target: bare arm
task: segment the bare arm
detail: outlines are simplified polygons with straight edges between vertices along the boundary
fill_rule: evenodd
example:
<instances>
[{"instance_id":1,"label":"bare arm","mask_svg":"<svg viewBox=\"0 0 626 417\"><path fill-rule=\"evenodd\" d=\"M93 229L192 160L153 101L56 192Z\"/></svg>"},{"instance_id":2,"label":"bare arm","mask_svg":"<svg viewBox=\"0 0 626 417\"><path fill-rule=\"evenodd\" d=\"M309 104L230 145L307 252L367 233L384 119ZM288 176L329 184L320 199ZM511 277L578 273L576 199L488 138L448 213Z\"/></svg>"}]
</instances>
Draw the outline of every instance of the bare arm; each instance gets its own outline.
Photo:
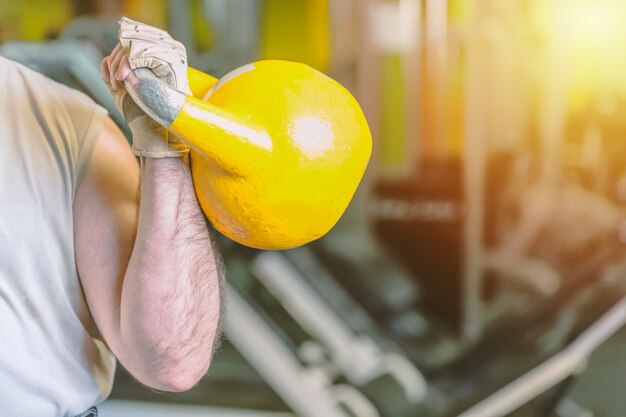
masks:
<instances>
[{"instance_id":1,"label":"bare arm","mask_svg":"<svg viewBox=\"0 0 626 417\"><path fill-rule=\"evenodd\" d=\"M125 368L142 383L160 390L179 391L191 388L204 374L209 366L220 320L220 271L205 219L196 200L189 168L180 158L145 159L140 174L132 152L117 128L109 120L97 142L89 168L75 196L74 207L76 258L80 277L91 312L107 343ZM141 197L137 217L137 195L139 175L141 179Z\"/></svg>"}]
</instances>

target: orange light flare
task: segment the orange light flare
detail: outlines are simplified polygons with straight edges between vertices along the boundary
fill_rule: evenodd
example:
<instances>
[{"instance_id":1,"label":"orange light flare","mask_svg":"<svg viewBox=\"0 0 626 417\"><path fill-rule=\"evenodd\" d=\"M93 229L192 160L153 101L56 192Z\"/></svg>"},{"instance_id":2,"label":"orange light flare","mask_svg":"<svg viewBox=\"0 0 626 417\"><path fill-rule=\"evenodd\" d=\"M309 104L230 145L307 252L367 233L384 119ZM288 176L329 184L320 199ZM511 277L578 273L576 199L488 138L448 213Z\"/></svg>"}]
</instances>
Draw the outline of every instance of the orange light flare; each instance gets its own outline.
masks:
<instances>
[{"instance_id":1,"label":"orange light flare","mask_svg":"<svg viewBox=\"0 0 626 417\"><path fill-rule=\"evenodd\" d=\"M572 0L560 1L556 0L547 35L557 37L565 50L564 74L568 76L568 98L570 109L579 108L600 95L624 99L626 94L626 0Z\"/></svg>"}]
</instances>

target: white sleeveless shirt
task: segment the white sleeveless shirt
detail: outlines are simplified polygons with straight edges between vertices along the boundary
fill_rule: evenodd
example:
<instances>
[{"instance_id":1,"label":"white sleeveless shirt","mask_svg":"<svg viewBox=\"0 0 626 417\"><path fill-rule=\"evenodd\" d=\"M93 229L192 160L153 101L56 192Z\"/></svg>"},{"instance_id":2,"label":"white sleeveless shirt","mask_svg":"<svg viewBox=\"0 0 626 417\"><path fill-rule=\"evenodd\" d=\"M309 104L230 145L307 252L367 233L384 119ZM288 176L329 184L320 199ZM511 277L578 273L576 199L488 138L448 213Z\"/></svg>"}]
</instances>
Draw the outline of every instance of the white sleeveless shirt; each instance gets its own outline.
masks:
<instances>
[{"instance_id":1,"label":"white sleeveless shirt","mask_svg":"<svg viewBox=\"0 0 626 417\"><path fill-rule=\"evenodd\" d=\"M88 310L76 270L73 235L72 204L75 192L87 168L95 142L106 116L106 111L83 94L50 80L31 70L0 56L0 416L21 417L60 417L73 416L100 402L110 393L116 361L103 341Z\"/></svg>"}]
</instances>

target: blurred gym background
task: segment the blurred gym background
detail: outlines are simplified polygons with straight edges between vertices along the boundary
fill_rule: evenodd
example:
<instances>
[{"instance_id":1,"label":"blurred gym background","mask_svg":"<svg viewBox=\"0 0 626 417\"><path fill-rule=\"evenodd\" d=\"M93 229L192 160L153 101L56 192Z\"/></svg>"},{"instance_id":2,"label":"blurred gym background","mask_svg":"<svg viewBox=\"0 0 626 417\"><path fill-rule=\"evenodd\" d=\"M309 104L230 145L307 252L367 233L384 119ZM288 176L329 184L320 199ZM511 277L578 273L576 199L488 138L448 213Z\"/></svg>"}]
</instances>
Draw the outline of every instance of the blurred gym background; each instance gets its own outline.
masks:
<instances>
[{"instance_id":1,"label":"blurred gym background","mask_svg":"<svg viewBox=\"0 0 626 417\"><path fill-rule=\"evenodd\" d=\"M374 135L374 154L363 184L343 219L329 235L310 245L285 252L259 252L218 238L228 272L228 314L223 345L208 374L196 388L184 394L157 393L140 386L119 368L111 399L100 407L103 417L166 416L441 417L462 416L617 417L626 415L626 150L626 2L620 0L122 0L5 0L0 2L0 53L85 92L109 109L113 118L126 129L99 77L99 62L116 44L116 20L123 15L165 28L186 45L191 66L218 76L253 60L278 58L305 62L341 81L361 101Z\"/></svg>"}]
</instances>

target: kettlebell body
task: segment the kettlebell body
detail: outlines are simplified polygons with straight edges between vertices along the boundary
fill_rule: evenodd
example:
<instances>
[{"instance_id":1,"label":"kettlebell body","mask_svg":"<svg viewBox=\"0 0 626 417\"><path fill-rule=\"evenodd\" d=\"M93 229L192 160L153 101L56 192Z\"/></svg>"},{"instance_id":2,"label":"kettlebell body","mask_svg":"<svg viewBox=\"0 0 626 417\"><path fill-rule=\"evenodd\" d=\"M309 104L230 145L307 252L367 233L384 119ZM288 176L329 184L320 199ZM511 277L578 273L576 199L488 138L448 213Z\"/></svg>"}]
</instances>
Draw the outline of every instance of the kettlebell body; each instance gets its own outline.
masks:
<instances>
[{"instance_id":1,"label":"kettlebell body","mask_svg":"<svg viewBox=\"0 0 626 417\"><path fill-rule=\"evenodd\" d=\"M192 171L195 189L202 209L217 230L241 244L260 249L285 249L303 245L324 235L336 224L352 198L363 175L371 153L371 135L365 117L353 96L340 84L305 64L283 61L260 61L237 69L211 85L202 99L187 95L168 128L190 145ZM199 91L193 80L198 80L197 73L190 73L190 88L195 93Z\"/></svg>"}]
</instances>

